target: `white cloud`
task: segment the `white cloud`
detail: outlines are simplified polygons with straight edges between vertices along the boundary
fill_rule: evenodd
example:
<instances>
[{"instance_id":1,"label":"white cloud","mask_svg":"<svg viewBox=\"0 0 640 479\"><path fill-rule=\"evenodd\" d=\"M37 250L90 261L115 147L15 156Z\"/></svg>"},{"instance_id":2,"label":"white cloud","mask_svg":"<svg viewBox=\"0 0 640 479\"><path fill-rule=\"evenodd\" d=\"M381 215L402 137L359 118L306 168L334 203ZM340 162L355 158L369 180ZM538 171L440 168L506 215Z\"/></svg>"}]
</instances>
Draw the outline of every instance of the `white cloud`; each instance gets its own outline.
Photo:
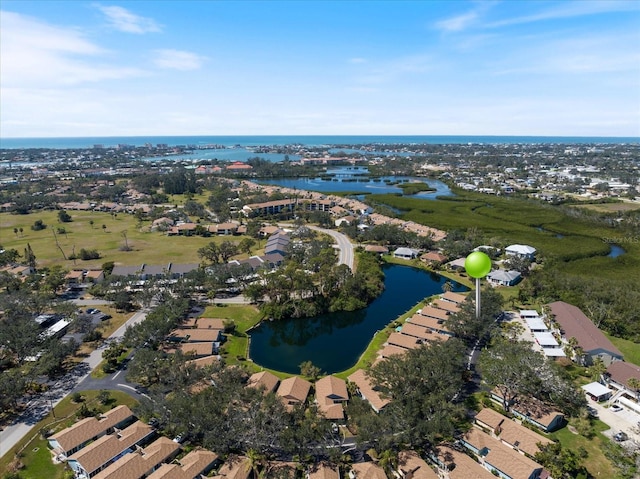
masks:
<instances>
[{"instance_id":1,"label":"white cloud","mask_svg":"<svg viewBox=\"0 0 640 479\"><path fill-rule=\"evenodd\" d=\"M560 5L552 7L535 14L512 18L490 23L484 26L489 28L493 28L544 21L607 13L611 12L640 11L640 4L636 1L616 1L612 0L602 1L593 0L591 1L569 1L560 3Z\"/></svg>"},{"instance_id":2,"label":"white cloud","mask_svg":"<svg viewBox=\"0 0 640 479\"><path fill-rule=\"evenodd\" d=\"M109 52L87 39L78 29L46 24L35 18L3 10L0 16L0 29L1 33L0 50L2 61L2 87L49 87L98 82L107 79L118 79L141 75L144 73L136 68L109 65L102 60Z\"/></svg>"},{"instance_id":3,"label":"white cloud","mask_svg":"<svg viewBox=\"0 0 640 479\"><path fill-rule=\"evenodd\" d=\"M360 64L367 63L367 60L363 58L357 57L353 58L351 58L349 59L349 63L356 64Z\"/></svg>"},{"instance_id":4,"label":"white cloud","mask_svg":"<svg viewBox=\"0 0 640 479\"><path fill-rule=\"evenodd\" d=\"M137 15L122 7L116 6L109 6L95 5L107 18L110 25L117 30L128 33L140 34L158 32L162 30L161 26L155 20Z\"/></svg>"},{"instance_id":5,"label":"white cloud","mask_svg":"<svg viewBox=\"0 0 640 479\"><path fill-rule=\"evenodd\" d=\"M476 6L467 12L455 16L450 18L438 21L435 25L436 29L448 32L459 32L465 30L478 23L481 18L496 2L492 1L484 1L476 4Z\"/></svg>"},{"instance_id":6,"label":"white cloud","mask_svg":"<svg viewBox=\"0 0 640 479\"><path fill-rule=\"evenodd\" d=\"M171 49L154 50L155 57L152 62L160 68L182 70L180 71L195 70L200 69L206 59L207 58L191 52Z\"/></svg>"}]
</instances>

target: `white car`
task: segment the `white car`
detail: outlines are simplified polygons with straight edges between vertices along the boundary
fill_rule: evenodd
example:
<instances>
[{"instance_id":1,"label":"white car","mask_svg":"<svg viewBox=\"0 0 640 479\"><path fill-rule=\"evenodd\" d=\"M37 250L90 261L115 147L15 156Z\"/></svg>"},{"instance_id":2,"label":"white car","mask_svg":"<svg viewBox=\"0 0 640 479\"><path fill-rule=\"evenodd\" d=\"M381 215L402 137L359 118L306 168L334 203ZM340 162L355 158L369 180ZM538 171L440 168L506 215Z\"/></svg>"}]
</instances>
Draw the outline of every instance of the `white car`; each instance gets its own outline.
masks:
<instances>
[{"instance_id":1,"label":"white car","mask_svg":"<svg viewBox=\"0 0 640 479\"><path fill-rule=\"evenodd\" d=\"M619 412L623 410L623 409L620 405L616 404L615 404L610 407L611 412L612 411L615 412Z\"/></svg>"}]
</instances>

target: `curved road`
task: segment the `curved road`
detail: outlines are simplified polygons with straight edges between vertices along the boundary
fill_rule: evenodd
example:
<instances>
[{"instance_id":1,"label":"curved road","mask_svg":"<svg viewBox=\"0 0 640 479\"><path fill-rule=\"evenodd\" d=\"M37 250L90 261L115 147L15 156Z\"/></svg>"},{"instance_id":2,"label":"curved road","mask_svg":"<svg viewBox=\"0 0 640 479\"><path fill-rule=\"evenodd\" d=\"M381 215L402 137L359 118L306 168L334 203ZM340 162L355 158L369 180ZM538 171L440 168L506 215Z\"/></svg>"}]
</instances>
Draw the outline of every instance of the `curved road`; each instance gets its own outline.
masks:
<instances>
[{"instance_id":1,"label":"curved road","mask_svg":"<svg viewBox=\"0 0 640 479\"><path fill-rule=\"evenodd\" d=\"M343 234L334 230L326 229L309 225L305 225L310 229L324 233L332 237L336 241L339 254L338 264L346 264L352 271L354 267L354 246L346 235ZM292 228L292 225L288 224L279 224L278 227L288 228Z\"/></svg>"},{"instance_id":2,"label":"curved road","mask_svg":"<svg viewBox=\"0 0 640 479\"><path fill-rule=\"evenodd\" d=\"M14 445L30 432L34 425L42 419L69 393L80 388L86 389L85 385L90 386L93 380L88 376L91 372L102 360L102 353L110 341L120 338L124 335L127 326L135 324L145 319L147 313L143 310L136 313L96 349L70 372L55 382L46 393L32 399L29 403L26 411L17 418L15 422L0 431L0 457L4 456ZM121 384L125 381L119 381L113 389L127 390L126 392L136 394L129 385ZM115 373L111 381L116 380L118 373Z\"/></svg>"}]
</instances>

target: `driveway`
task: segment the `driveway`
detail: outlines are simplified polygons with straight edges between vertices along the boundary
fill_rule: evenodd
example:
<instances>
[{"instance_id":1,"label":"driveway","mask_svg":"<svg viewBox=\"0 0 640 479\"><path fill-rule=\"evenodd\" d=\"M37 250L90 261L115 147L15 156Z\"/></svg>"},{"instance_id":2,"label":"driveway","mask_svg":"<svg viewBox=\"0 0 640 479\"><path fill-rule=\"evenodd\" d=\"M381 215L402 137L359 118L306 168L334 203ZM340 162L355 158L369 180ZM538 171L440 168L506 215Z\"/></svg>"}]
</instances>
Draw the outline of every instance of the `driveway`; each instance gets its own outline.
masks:
<instances>
[{"instance_id":1,"label":"driveway","mask_svg":"<svg viewBox=\"0 0 640 479\"><path fill-rule=\"evenodd\" d=\"M629 440L620 443L622 446L640 448L640 415L625 407L621 411L615 412L609 408L588 398L588 405L597 411L599 419L611 428L602 433L611 439L618 432L624 432L629 436Z\"/></svg>"}]
</instances>

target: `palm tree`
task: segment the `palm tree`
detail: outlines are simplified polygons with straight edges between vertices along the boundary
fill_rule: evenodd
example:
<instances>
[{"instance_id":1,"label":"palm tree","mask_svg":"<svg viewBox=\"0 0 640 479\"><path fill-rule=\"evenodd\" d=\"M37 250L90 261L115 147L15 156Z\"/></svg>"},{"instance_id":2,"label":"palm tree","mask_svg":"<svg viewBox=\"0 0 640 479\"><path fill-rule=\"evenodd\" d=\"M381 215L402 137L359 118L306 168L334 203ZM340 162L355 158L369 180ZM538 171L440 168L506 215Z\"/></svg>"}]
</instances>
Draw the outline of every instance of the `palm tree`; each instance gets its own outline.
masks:
<instances>
[{"instance_id":1,"label":"palm tree","mask_svg":"<svg viewBox=\"0 0 640 479\"><path fill-rule=\"evenodd\" d=\"M378 465L383 468L389 477L394 477L394 471L396 471L398 466L398 456L397 452L391 449L386 449L380 454L379 458Z\"/></svg>"},{"instance_id":2,"label":"palm tree","mask_svg":"<svg viewBox=\"0 0 640 479\"><path fill-rule=\"evenodd\" d=\"M631 377L627 382L628 387L634 391L636 395L636 400L637 398L640 402L640 379L633 377Z\"/></svg>"},{"instance_id":3,"label":"palm tree","mask_svg":"<svg viewBox=\"0 0 640 479\"><path fill-rule=\"evenodd\" d=\"M251 448L246 452L246 456L248 460L247 466L253 473L254 479L261 478L261 471L260 473L261 466L265 466L264 465L265 456L255 449Z\"/></svg>"}]
</instances>

